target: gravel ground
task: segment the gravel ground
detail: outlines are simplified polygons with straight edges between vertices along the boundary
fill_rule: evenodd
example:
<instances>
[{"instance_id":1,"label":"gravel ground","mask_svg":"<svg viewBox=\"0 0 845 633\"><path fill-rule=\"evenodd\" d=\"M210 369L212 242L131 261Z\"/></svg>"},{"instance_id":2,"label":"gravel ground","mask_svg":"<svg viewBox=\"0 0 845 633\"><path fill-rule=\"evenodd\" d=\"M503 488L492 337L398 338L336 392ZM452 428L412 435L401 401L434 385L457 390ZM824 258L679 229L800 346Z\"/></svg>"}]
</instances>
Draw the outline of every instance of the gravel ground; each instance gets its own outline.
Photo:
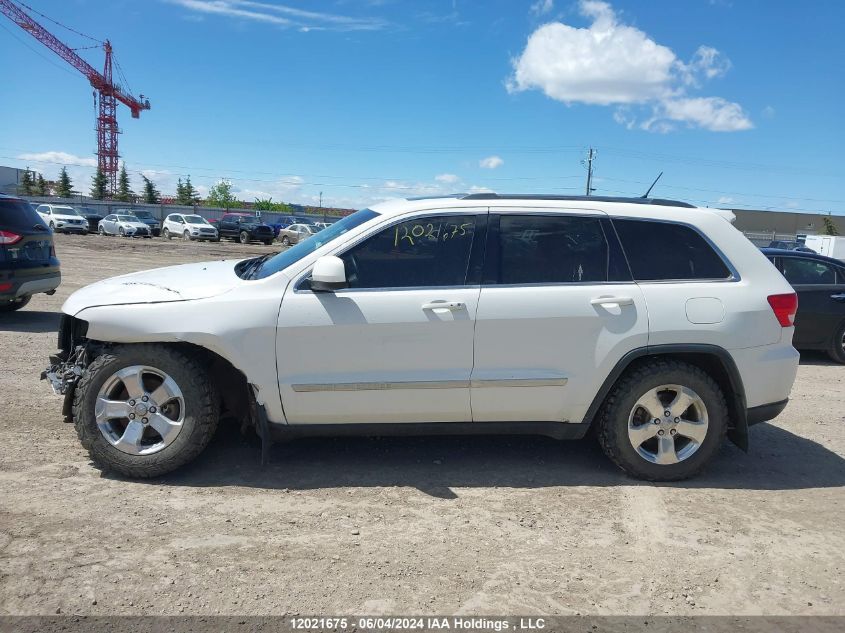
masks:
<instances>
[{"instance_id":1,"label":"gravel ground","mask_svg":"<svg viewBox=\"0 0 845 633\"><path fill-rule=\"evenodd\" d=\"M590 440L561 443L541 438L321 439L275 446L268 466L258 466L258 446L225 425L206 452L191 466L167 478L138 483L104 475L91 466L71 426L61 423L61 402L38 377L53 349L60 305L72 291L99 278L163 265L264 253L273 247L171 242L59 235L56 241L65 279L55 297L38 296L21 312L0 318L0 614L285 614L389 613L510 614L845 614L845 531L842 526L845 476L845 369L815 355L802 360L789 408L773 423L753 427L749 455L727 444L705 475L688 482L660 486L633 481L617 470Z\"/></svg>"}]
</instances>

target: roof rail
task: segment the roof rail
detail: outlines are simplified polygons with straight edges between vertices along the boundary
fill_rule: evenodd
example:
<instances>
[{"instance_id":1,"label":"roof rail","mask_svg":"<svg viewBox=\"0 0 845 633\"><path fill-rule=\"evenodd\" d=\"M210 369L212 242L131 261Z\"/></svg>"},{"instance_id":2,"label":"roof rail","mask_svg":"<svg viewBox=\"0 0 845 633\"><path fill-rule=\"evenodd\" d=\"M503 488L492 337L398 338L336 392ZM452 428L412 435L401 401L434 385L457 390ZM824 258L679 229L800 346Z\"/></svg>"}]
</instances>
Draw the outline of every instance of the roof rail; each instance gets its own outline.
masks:
<instances>
[{"instance_id":1,"label":"roof rail","mask_svg":"<svg viewBox=\"0 0 845 633\"><path fill-rule=\"evenodd\" d=\"M696 208L696 206L686 202L668 199L656 198L597 196L550 195L542 194L508 194L486 193L467 194L459 197L463 200L535 200L595 202L609 202L652 205L681 207L688 208Z\"/></svg>"}]
</instances>

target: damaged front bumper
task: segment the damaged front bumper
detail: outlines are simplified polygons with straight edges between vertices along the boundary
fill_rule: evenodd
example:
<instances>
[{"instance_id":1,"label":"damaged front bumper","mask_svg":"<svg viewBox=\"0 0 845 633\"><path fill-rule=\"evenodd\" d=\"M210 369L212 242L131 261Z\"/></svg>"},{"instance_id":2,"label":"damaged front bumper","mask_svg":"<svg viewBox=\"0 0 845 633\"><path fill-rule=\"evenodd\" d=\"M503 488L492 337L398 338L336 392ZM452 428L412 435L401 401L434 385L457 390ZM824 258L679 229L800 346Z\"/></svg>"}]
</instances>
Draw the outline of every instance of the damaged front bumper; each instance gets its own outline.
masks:
<instances>
[{"instance_id":1,"label":"damaged front bumper","mask_svg":"<svg viewBox=\"0 0 845 633\"><path fill-rule=\"evenodd\" d=\"M63 314L60 324L58 335L58 351L50 356L50 366L41 373L41 380L48 380L54 393L64 397L63 413L67 422L72 421L72 408L74 392L79 379L83 374L89 362L88 341L85 337L87 330L87 322Z\"/></svg>"}]
</instances>

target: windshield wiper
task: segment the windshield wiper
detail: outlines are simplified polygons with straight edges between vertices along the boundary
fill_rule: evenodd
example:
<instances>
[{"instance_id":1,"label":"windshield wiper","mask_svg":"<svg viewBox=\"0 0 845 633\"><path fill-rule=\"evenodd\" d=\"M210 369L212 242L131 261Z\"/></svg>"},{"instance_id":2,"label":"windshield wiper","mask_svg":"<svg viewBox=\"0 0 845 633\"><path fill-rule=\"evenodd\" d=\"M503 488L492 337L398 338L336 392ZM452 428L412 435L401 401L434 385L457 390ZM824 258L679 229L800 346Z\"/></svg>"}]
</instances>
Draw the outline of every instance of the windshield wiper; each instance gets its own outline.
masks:
<instances>
[{"instance_id":1,"label":"windshield wiper","mask_svg":"<svg viewBox=\"0 0 845 633\"><path fill-rule=\"evenodd\" d=\"M244 279L254 279L261 267L269 258L273 257L277 253L268 253L252 260L243 268L242 274Z\"/></svg>"}]
</instances>

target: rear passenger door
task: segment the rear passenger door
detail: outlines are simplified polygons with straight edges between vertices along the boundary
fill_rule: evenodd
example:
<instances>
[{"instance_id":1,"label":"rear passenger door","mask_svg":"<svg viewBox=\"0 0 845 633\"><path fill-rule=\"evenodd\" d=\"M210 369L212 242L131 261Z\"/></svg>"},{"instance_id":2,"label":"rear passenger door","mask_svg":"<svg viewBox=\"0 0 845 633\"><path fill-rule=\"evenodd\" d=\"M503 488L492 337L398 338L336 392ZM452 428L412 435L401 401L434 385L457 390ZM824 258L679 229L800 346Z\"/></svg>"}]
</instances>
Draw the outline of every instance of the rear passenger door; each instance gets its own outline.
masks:
<instances>
[{"instance_id":1,"label":"rear passenger door","mask_svg":"<svg viewBox=\"0 0 845 633\"><path fill-rule=\"evenodd\" d=\"M474 363L471 379L471 402L474 421L541 421L582 422L595 394L616 363L629 351L647 344L648 322L645 303L639 287L633 283L611 225L604 213L588 210L536 210L492 209L476 325Z\"/></svg>"}]
</instances>

